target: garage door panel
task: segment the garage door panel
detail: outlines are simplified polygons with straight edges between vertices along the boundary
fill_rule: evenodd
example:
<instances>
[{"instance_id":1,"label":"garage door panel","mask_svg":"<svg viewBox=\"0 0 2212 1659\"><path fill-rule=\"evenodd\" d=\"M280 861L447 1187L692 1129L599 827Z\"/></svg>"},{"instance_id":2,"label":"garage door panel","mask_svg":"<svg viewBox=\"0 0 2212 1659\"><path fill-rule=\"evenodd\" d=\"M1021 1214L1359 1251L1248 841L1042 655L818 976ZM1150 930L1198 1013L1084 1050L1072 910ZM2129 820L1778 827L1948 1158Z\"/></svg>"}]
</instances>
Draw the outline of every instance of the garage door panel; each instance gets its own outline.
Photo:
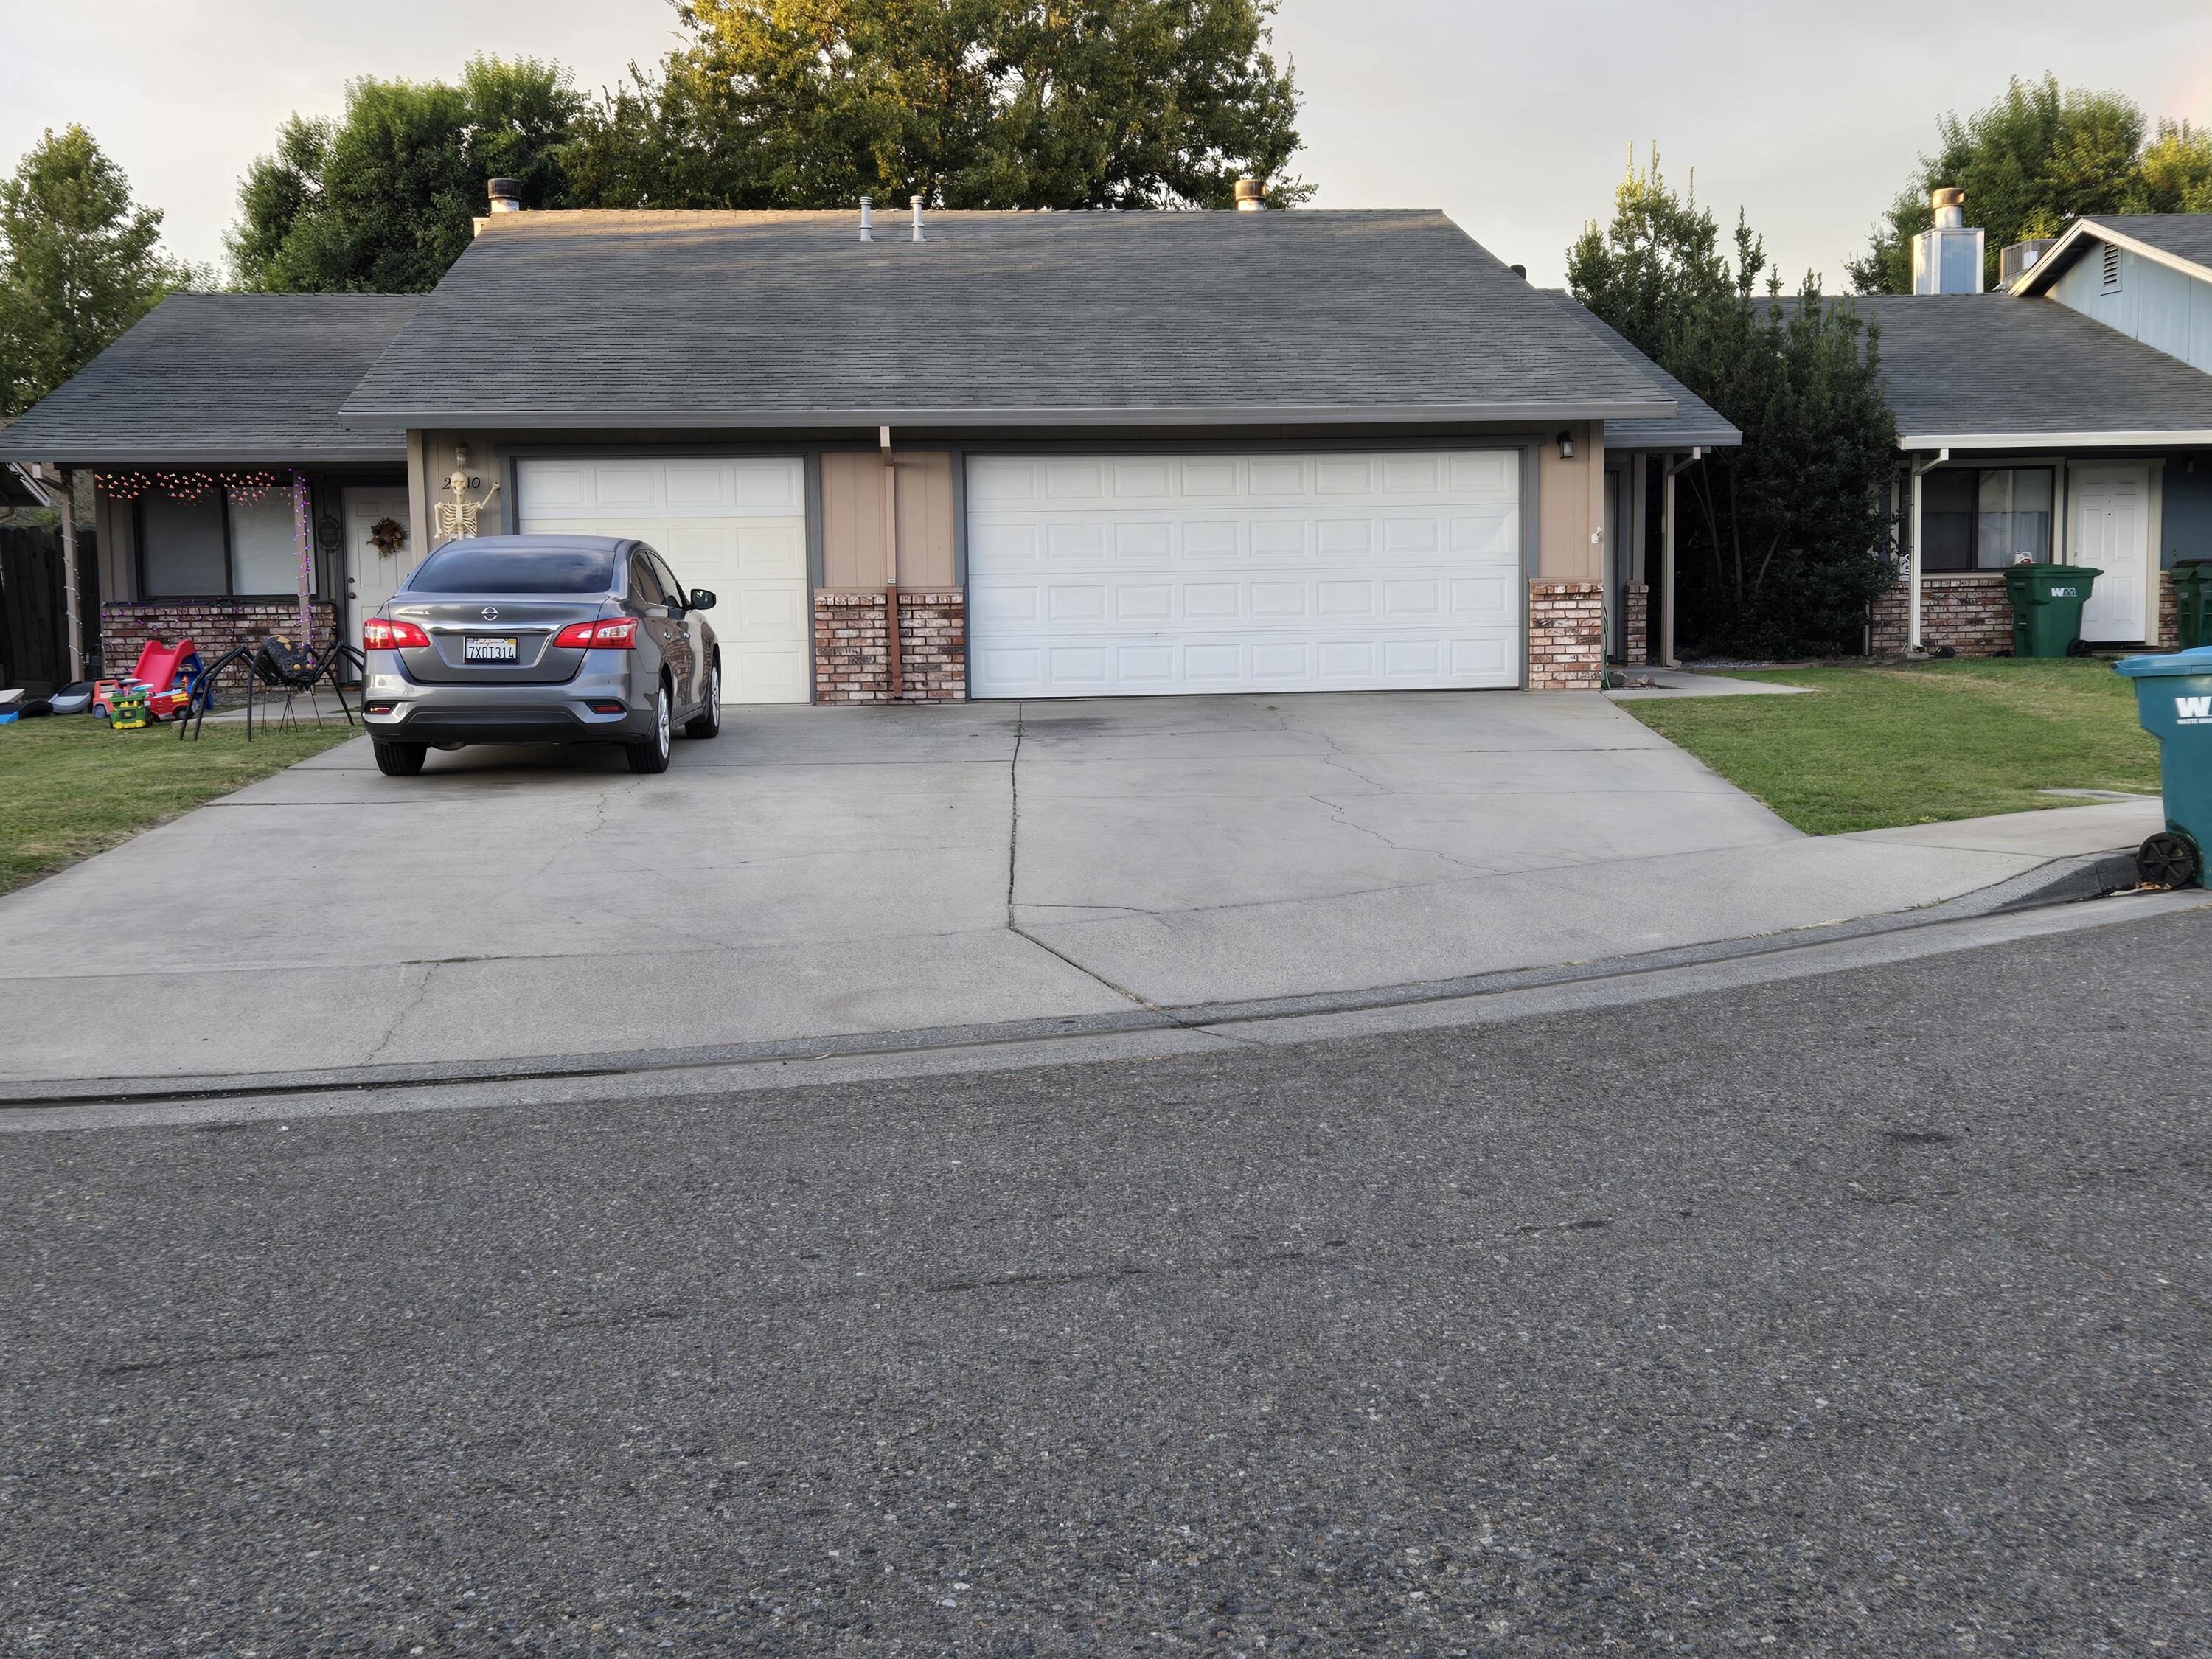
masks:
<instances>
[{"instance_id":1,"label":"garage door panel","mask_svg":"<svg viewBox=\"0 0 2212 1659\"><path fill-rule=\"evenodd\" d=\"M1372 454L1080 458L972 458L969 464L971 681L976 696L1084 696L1186 690L1273 690L1518 684L1521 646L1518 462L1514 453L1438 452Z\"/></svg>"},{"instance_id":2,"label":"garage door panel","mask_svg":"<svg viewBox=\"0 0 2212 1659\"><path fill-rule=\"evenodd\" d=\"M811 603L806 554L803 466L797 459L708 457L662 459L524 458L516 462L520 526L525 532L636 538L662 554L683 585L714 590L719 602L709 617L723 654L725 696L732 702L806 702L811 696Z\"/></svg>"}]
</instances>

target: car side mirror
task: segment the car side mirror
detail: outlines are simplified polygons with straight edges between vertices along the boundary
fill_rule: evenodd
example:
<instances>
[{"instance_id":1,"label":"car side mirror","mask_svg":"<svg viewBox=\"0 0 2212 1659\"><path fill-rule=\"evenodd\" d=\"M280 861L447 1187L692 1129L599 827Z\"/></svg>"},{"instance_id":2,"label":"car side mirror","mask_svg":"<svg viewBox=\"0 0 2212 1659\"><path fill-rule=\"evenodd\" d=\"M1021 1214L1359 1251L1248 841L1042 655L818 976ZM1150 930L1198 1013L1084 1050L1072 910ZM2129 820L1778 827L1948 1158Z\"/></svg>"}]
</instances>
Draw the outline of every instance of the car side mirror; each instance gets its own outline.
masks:
<instances>
[{"instance_id":1,"label":"car side mirror","mask_svg":"<svg viewBox=\"0 0 2212 1659\"><path fill-rule=\"evenodd\" d=\"M716 602L716 595L710 590L698 588L690 591L689 609L704 611L714 609Z\"/></svg>"}]
</instances>

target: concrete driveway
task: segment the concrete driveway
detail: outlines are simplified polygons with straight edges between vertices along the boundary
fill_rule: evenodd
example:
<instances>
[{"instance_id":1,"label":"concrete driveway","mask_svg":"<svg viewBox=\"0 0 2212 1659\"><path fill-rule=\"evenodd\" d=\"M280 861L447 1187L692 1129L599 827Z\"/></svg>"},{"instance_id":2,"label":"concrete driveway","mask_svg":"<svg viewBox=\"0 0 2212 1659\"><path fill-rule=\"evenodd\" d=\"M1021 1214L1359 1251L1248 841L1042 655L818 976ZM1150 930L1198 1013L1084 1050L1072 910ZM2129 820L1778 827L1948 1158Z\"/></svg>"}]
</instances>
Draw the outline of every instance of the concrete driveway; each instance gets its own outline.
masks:
<instances>
[{"instance_id":1,"label":"concrete driveway","mask_svg":"<svg viewBox=\"0 0 2212 1659\"><path fill-rule=\"evenodd\" d=\"M634 778L611 753L480 749L436 756L418 780L380 776L363 741L343 746L0 902L0 1073L11 1080L241 1073L586 1054L1025 1022L1047 1030L1124 1015L1431 981L1755 934L1933 902L2033 868L2050 849L1966 834L1808 839L1600 697L1482 692L1143 700L864 709L732 708L719 740L680 744L668 775Z\"/></svg>"}]
</instances>

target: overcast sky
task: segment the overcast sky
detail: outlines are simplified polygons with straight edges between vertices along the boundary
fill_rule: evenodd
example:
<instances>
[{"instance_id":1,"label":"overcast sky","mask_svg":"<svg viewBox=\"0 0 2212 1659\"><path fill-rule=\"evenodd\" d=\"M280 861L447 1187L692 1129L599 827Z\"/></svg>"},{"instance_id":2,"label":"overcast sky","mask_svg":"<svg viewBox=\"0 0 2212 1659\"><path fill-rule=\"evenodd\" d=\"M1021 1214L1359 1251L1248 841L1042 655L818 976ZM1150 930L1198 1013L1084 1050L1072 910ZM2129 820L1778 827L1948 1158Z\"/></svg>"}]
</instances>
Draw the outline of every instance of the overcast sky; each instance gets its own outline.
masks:
<instances>
[{"instance_id":1,"label":"overcast sky","mask_svg":"<svg viewBox=\"0 0 2212 1659\"><path fill-rule=\"evenodd\" d=\"M2206 0L2139 0L2110 8L2068 0L1862 0L1845 6L1688 0L1493 4L1480 0L1282 0L1276 43L1295 62L1304 102L1302 171L1324 207L1440 206L1498 255L1547 284L1560 281L1565 248L1587 219L1605 215L1631 148L1658 141L1667 169L1730 222L1741 204L1786 274L1820 270L1832 284L1921 150L1932 148L1937 113L1981 106L2014 74L2124 91L2151 113L2212 123L2212 4ZM0 164L22 154L46 127L82 122L126 170L141 199L165 210L171 246L195 261L219 259L240 173L289 112L337 113L349 76L448 77L476 51L556 57L592 88L663 54L678 37L667 0L129 0L74 8L42 0L0 0Z\"/></svg>"}]
</instances>

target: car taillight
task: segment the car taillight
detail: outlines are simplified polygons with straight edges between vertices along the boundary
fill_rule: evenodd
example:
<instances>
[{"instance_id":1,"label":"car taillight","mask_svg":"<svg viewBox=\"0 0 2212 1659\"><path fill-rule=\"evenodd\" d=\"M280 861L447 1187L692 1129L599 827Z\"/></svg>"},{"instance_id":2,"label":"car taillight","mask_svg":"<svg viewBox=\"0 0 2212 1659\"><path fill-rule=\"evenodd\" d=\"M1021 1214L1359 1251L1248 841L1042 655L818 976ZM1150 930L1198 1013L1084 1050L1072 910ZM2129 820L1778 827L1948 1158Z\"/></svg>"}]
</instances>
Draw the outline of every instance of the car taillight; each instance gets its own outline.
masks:
<instances>
[{"instance_id":1,"label":"car taillight","mask_svg":"<svg viewBox=\"0 0 2212 1659\"><path fill-rule=\"evenodd\" d=\"M365 649L376 650L426 648L430 644L428 636L419 626L407 621L371 617L365 622L363 627L363 645Z\"/></svg>"},{"instance_id":2,"label":"car taillight","mask_svg":"<svg viewBox=\"0 0 2212 1659\"><path fill-rule=\"evenodd\" d=\"M628 617L605 621L571 623L560 630L553 642L556 648L587 649L634 649L637 622Z\"/></svg>"}]
</instances>

